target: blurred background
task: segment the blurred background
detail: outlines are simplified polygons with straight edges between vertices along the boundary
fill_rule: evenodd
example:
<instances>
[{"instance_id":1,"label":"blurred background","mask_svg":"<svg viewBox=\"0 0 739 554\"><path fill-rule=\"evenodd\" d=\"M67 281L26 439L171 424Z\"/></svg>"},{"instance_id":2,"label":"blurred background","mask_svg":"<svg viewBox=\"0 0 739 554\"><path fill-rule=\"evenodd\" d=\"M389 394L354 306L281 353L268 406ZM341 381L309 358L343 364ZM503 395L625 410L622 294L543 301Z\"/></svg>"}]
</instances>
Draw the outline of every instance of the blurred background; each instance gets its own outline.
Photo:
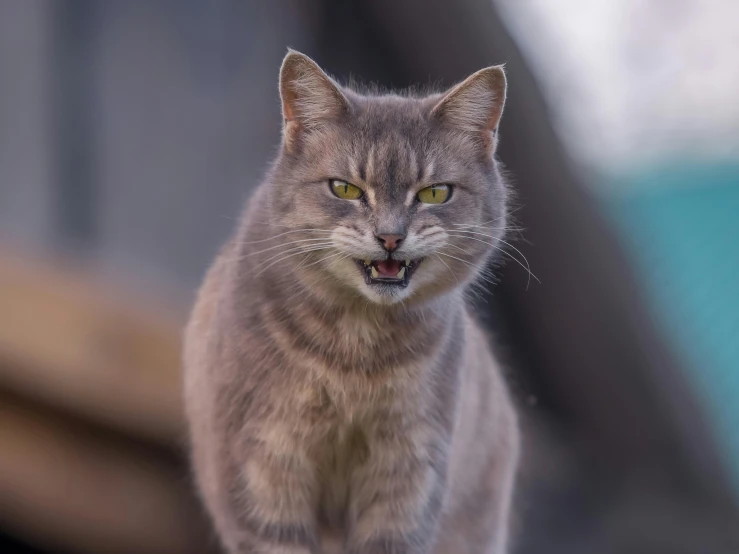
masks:
<instances>
[{"instance_id":1,"label":"blurred background","mask_svg":"<svg viewBox=\"0 0 739 554\"><path fill-rule=\"evenodd\" d=\"M739 178L739 3L723 0L335 0L250 2L241 0L0 0L0 551L47 554L179 554L217 552L217 544L194 495L185 460L179 377L179 334L201 276L278 147L280 127L277 73L288 45L307 53L341 81L353 77L394 88L417 84L450 85L483 66L506 62L510 87L499 152L518 194L517 218L525 231L515 245L526 255L539 285L512 261L499 270L500 282L476 308L492 329L522 415L527 441L516 506L515 554L718 554L739 552Z\"/></svg>"}]
</instances>

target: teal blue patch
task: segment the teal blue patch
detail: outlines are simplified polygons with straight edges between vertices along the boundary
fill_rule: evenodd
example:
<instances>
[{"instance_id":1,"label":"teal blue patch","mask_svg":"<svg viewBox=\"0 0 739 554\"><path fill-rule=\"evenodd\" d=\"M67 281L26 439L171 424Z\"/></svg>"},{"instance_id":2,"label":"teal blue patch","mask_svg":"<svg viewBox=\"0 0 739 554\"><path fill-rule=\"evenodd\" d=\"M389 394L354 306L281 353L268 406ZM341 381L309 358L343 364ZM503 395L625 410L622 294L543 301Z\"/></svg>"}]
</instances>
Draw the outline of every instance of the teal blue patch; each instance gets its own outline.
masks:
<instances>
[{"instance_id":1,"label":"teal blue patch","mask_svg":"<svg viewBox=\"0 0 739 554\"><path fill-rule=\"evenodd\" d=\"M607 210L614 215L617 227L642 279L655 315L672 341L678 354L683 356L691 378L702 396L735 477L735 482L739 492L739 166L658 169L623 179L625 195L605 199Z\"/></svg>"}]
</instances>

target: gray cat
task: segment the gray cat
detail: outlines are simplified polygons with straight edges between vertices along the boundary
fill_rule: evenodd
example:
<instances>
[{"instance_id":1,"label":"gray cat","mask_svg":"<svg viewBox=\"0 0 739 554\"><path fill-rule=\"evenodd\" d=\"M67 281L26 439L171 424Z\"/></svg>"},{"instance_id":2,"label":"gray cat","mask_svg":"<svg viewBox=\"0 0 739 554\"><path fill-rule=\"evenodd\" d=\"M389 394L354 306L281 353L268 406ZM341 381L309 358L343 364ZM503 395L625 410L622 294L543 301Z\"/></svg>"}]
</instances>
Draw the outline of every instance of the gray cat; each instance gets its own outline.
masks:
<instances>
[{"instance_id":1,"label":"gray cat","mask_svg":"<svg viewBox=\"0 0 739 554\"><path fill-rule=\"evenodd\" d=\"M515 412L487 340L465 306L465 293L483 274L493 252L501 249L508 219L508 193L494 158L498 125L505 100L506 82L502 67L484 68L444 94L424 96L361 93L339 86L306 56L290 50L279 73L284 122L281 152L250 202L235 233L208 272L187 328L184 354L186 401L195 474L202 497L228 553L297 554L340 552L347 554L501 554L507 551L508 522L520 440Z\"/></svg>"}]
</instances>

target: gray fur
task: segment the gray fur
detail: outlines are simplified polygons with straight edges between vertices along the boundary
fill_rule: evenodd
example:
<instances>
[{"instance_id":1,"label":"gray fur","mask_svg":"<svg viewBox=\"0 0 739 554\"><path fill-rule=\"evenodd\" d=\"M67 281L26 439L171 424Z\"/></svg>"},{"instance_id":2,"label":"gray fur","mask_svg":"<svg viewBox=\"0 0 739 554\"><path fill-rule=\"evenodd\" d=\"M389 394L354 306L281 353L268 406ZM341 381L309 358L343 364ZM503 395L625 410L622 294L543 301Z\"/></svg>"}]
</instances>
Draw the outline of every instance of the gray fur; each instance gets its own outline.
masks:
<instances>
[{"instance_id":1,"label":"gray fur","mask_svg":"<svg viewBox=\"0 0 739 554\"><path fill-rule=\"evenodd\" d=\"M485 338L465 307L464 294L485 268L506 232L508 193L494 158L497 127L505 96L505 78L500 66L481 70L443 96L363 95L338 85L304 55L290 51L282 65L280 87L285 122L281 152L245 212L240 225L208 273L187 328L185 346L185 390L195 473L200 492L229 553L496 554L506 553L508 517L519 448L517 421L497 364ZM355 260L381 260L388 255L374 235L387 233L406 237L392 257L422 259L406 288L394 285L367 285ZM439 182L455 185L449 202L437 205L420 204L414 194L422 188ZM342 200L331 193L328 179L341 179L365 190L362 200Z\"/></svg>"}]
</instances>

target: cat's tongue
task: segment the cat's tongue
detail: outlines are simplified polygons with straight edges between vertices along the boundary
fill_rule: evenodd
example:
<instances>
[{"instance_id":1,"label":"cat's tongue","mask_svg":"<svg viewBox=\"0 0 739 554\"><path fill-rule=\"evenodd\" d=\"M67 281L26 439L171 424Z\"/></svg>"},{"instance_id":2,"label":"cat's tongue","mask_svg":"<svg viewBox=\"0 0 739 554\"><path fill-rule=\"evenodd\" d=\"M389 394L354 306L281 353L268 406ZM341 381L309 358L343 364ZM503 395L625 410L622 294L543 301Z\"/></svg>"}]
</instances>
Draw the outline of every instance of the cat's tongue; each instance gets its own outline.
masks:
<instances>
[{"instance_id":1,"label":"cat's tongue","mask_svg":"<svg viewBox=\"0 0 739 554\"><path fill-rule=\"evenodd\" d=\"M401 268L401 262L397 260L391 259L387 259L380 261L376 262L376 266L378 271L379 276L392 278L396 277Z\"/></svg>"}]
</instances>

